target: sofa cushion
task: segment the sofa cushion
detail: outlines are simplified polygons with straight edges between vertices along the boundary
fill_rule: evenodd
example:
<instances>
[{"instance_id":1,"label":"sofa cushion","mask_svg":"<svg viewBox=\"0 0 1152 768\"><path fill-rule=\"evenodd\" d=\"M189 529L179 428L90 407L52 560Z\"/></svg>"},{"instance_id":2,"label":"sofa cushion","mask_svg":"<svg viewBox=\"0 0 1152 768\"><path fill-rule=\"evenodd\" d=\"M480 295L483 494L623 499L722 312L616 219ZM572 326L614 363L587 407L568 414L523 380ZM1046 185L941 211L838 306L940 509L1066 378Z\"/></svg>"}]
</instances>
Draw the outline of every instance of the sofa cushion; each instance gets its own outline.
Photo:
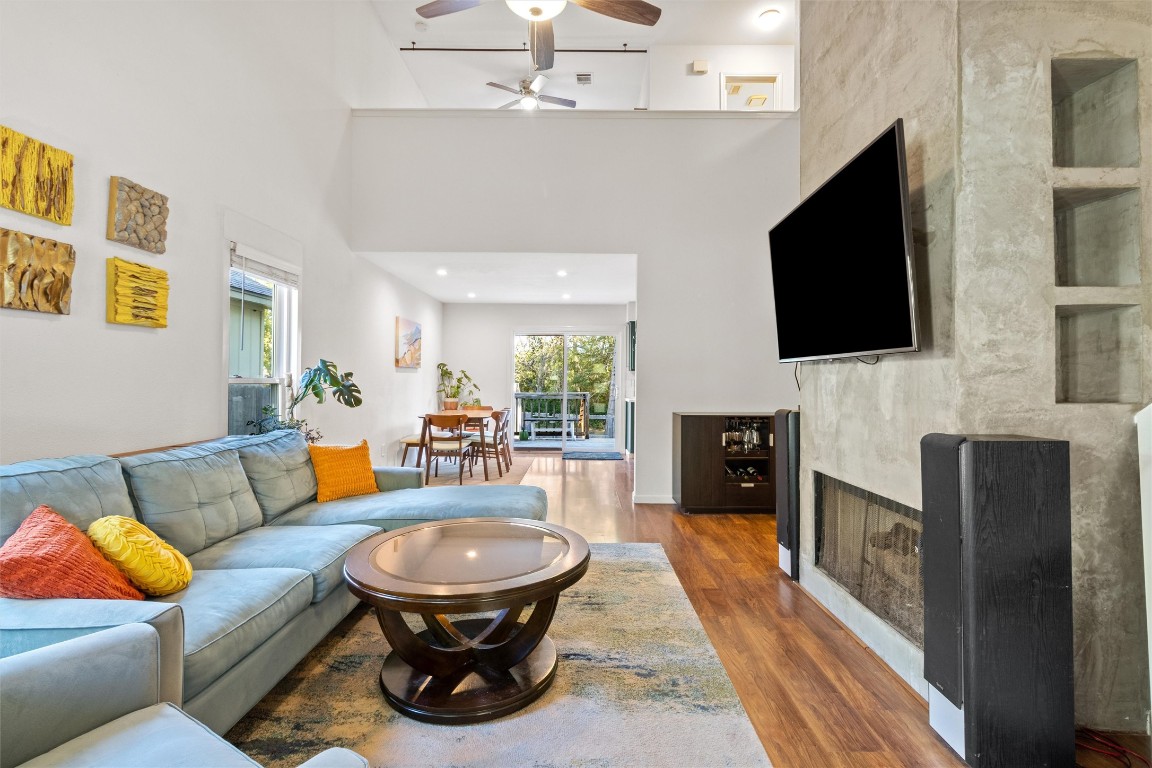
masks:
<instances>
[{"instance_id":1,"label":"sofa cushion","mask_svg":"<svg viewBox=\"0 0 1152 768\"><path fill-rule=\"evenodd\" d=\"M48 505L81 530L85 530L92 521L107 515L135 516L118 460L107 456L77 455L64 458L27 461L0 466L0 545L4 542L30 513L42 504Z\"/></svg>"},{"instance_id":2,"label":"sofa cushion","mask_svg":"<svg viewBox=\"0 0 1152 768\"><path fill-rule=\"evenodd\" d=\"M220 441L119 458L131 496L139 512L140 519L154 532L186 556L243 531L262 524L260 509L235 449Z\"/></svg>"},{"instance_id":3,"label":"sofa cushion","mask_svg":"<svg viewBox=\"0 0 1152 768\"><path fill-rule=\"evenodd\" d=\"M304 569L313 575L313 589L312 602L320 602L335 589L343 585L343 565L348 550L357 543L380 532L378 527L361 525L334 525L330 526L283 526L263 527L246 531L194 554L190 559L196 569L224 569L286 567Z\"/></svg>"},{"instance_id":4,"label":"sofa cushion","mask_svg":"<svg viewBox=\"0 0 1152 768\"><path fill-rule=\"evenodd\" d=\"M45 504L32 512L0 548L0 596L25 599L50 598L129 599L140 600L144 597L111 562L105 559L84 533Z\"/></svg>"},{"instance_id":5,"label":"sofa cushion","mask_svg":"<svg viewBox=\"0 0 1152 768\"><path fill-rule=\"evenodd\" d=\"M180 605L184 615L184 700L188 701L259 646L309 605L313 591L311 574L306 570L287 568L260 568L229 570L210 570L197 568L187 589L172 595L150 599Z\"/></svg>"},{"instance_id":6,"label":"sofa cushion","mask_svg":"<svg viewBox=\"0 0 1152 768\"><path fill-rule=\"evenodd\" d=\"M249 436L231 436L224 439L225 444L235 448L257 499L265 523L303 503L315 500L317 492L317 481L305 438L298 430L279 430L268 434Z\"/></svg>"},{"instance_id":7,"label":"sofa cushion","mask_svg":"<svg viewBox=\"0 0 1152 768\"><path fill-rule=\"evenodd\" d=\"M108 516L94 521L87 530L88 536L107 560L114 564L134 586L146 594L156 596L167 595L185 588L192 578L192 567L186 557L134 518L122 516Z\"/></svg>"},{"instance_id":8,"label":"sofa cushion","mask_svg":"<svg viewBox=\"0 0 1152 768\"><path fill-rule=\"evenodd\" d=\"M358 445L309 445L308 449L311 457L318 484L317 502L326 502L354 496L369 494L378 492L367 440L363 439Z\"/></svg>"},{"instance_id":9,"label":"sofa cushion","mask_svg":"<svg viewBox=\"0 0 1152 768\"><path fill-rule=\"evenodd\" d=\"M83 766L89 768L102 766L120 768L153 768L158 765L171 768L212 766L222 768L259 765L211 730L170 703L164 702L129 713L96 728L24 764L26 768Z\"/></svg>"},{"instance_id":10,"label":"sofa cushion","mask_svg":"<svg viewBox=\"0 0 1152 768\"><path fill-rule=\"evenodd\" d=\"M308 503L277 518L272 525L329 525L341 523L357 523L373 525L388 530L419 523L452 518L479 517L508 517L544 520L547 514L547 495L543 489L535 486L492 485L487 486L472 485L468 486L442 486L399 490L348 498L325 503Z\"/></svg>"}]
</instances>

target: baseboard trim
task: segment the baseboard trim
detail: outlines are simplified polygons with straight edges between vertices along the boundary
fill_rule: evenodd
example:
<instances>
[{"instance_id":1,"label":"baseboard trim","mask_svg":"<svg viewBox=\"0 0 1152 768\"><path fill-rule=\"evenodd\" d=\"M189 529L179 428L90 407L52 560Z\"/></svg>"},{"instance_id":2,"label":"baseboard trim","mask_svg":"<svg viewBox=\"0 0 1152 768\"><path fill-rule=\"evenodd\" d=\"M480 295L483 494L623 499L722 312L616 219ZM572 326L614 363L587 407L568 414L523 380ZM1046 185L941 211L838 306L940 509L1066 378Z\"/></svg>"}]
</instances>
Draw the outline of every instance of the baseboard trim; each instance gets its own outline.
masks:
<instances>
[{"instance_id":1,"label":"baseboard trim","mask_svg":"<svg viewBox=\"0 0 1152 768\"><path fill-rule=\"evenodd\" d=\"M645 495L633 493L632 500L634 504L675 504L675 500L673 496L650 495Z\"/></svg>"}]
</instances>

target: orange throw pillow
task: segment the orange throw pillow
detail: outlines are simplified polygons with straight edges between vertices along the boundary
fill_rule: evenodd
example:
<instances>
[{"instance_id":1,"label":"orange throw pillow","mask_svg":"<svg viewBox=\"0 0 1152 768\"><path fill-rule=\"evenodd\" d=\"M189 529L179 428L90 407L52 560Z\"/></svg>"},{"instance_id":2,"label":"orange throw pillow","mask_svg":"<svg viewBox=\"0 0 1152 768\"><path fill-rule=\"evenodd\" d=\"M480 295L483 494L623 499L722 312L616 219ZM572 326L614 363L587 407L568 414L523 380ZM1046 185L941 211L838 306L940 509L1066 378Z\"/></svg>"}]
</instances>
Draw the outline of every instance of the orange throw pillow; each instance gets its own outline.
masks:
<instances>
[{"instance_id":1,"label":"orange throw pillow","mask_svg":"<svg viewBox=\"0 0 1152 768\"><path fill-rule=\"evenodd\" d=\"M317 501L324 502L347 497L375 493L379 491L372 468L370 453L367 440L362 440L358 446L328 446L309 444L308 448L316 475L318 488Z\"/></svg>"},{"instance_id":2,"label":"orange throw pillow","mask_svg":"<svg viewBox=\"0 0 1152 768\"><path fill-rule=\"evenodd\" d=\"M86 534L47 505L41 505L30 514L0 549L0 596L12 598L41 598L144 599L144 595L129 583L125 576L98 551Z\"/></svg>"}]
</instances>

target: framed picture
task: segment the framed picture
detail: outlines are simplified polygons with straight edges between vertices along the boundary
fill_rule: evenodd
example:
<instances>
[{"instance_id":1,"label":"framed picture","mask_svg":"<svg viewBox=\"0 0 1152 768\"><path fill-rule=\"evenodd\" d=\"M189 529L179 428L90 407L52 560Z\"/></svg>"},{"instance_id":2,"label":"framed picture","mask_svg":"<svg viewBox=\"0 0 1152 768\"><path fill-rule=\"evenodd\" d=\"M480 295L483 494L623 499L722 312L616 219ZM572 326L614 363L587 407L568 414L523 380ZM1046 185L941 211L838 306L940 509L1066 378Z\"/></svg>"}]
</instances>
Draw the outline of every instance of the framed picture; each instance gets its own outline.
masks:
<instances>
[{"instance_id":1,"label":"framed picture","mask_svg":"<svg viewBox=\"0 0 1152 768\"><path fill-rule=\"evenodd\" d=\"M396 368L419 368L421 363L421 324L400 317L396 317L396 341L395 364Z\"/></svg>"}]
</instances>

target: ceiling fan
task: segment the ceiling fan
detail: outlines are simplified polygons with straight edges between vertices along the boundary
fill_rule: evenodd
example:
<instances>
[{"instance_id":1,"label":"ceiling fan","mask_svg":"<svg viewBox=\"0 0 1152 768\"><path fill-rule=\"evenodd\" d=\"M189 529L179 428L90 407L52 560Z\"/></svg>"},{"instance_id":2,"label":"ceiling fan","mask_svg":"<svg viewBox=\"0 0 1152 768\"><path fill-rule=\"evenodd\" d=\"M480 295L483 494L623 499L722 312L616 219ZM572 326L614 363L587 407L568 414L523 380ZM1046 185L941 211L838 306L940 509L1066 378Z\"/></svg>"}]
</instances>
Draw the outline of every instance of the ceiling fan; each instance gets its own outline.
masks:
<instances>
[{"instance_id":1,"label":"ceiling fan","mask_svg":"<svg viewBox=\"0 0 1152 768\"><path fill-rule=\"evenodd\" d=\"M503 105L498 109L508 109L516 107L523 109L535 109L542 102L571 108L575 108L576 104L574 100L541 94L540 91L547 81L546 77L541 74L532 80L524 79L519 82L519 89L495 82L488 82L487 85L516 94L517 98Z\"/></svg>"},{"instance_id":2,"label":"ceiling fan","mask_svg":"<svg viewBox=\"0 0 1152 768\"><path fill-rule=\"evenodd\" d=\"M547 70L553 67L555 48L552 21L565 7L569 0L505 0L509 8L516 14L529 21L529 38L534 72ZM661 9L643 0L570 0L573 3L591 11L616 19L653 27L660 18ZM486 0L433 0L415 9L422 18L432 18L470 9L481 4Z\"/></svg>"}]
</instances>

